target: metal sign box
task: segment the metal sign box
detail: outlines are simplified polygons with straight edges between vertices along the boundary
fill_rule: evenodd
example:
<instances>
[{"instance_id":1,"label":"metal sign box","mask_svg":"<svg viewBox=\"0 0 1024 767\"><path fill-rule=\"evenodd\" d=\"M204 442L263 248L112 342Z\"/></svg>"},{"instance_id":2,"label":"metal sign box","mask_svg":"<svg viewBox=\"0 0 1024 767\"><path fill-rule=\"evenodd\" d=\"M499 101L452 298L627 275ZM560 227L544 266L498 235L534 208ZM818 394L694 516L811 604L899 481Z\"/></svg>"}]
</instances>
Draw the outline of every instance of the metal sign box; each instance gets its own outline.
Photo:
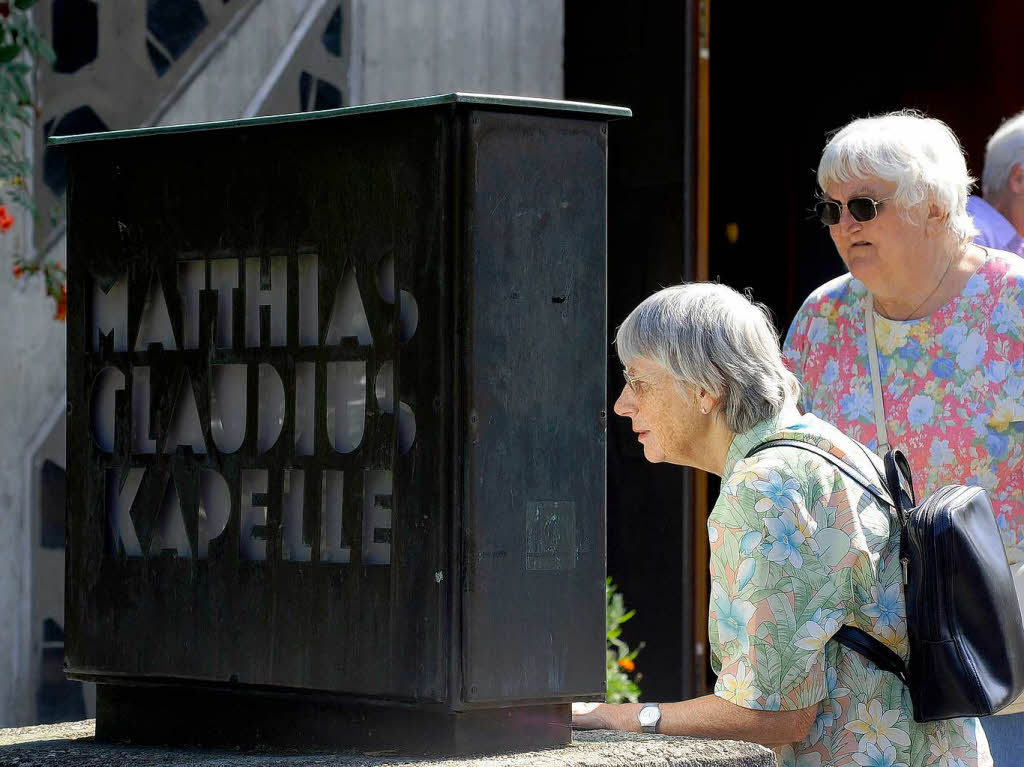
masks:
<instances>
[{"instance_id":1,"label":"metal sign box","mask_svg":"<svg viewBox=\"0 0 1024 767\"><path fill-rule=\"evenodd\" d=\"M453 94L328 112L51 139L68 160L68 510L66 666L69 677L97 682L99 738L215 744L357 745L459 753L569 742L569 701L604 697L607 122L629 110L567 102Z\"/></svg>"}]
</instances>

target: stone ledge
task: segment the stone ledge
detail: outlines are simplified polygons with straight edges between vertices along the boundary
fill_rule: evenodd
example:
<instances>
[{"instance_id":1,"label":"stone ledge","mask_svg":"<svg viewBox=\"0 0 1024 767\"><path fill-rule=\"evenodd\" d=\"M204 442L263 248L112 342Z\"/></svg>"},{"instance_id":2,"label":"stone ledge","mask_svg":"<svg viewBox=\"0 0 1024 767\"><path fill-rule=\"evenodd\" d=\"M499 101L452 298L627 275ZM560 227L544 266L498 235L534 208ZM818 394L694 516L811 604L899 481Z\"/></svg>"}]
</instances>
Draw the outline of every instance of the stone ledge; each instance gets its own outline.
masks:
<instances>
[{"instance_id":1,"label":"stone ledge","mask_svg":"<svg viewBox=\"0 0 1024 767\"><path fill-rule=\"evenodd\" d=\"M309 753L279 752L273 753L193 750L98 743L93 740L95 720L0 730L0 764L23 767L116 767L127 765L134 767L237 767L403 767L409 765L427 767L576 767L775 767L776 761L772 751L758 745L735 741L717 741L604 731L574 732L572 744L567 747L473 758L407 757L384 753Z\"/></svg>"}]
</instances>

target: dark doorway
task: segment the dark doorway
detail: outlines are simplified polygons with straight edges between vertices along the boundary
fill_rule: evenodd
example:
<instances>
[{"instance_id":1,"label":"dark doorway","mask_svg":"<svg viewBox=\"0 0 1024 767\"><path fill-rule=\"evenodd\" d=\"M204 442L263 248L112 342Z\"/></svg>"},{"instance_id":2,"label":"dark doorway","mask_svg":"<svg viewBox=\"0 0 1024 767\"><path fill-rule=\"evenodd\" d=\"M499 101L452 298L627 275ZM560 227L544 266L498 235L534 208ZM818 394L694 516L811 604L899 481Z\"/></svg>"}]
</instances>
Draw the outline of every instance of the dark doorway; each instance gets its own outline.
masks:
<instances>
[{"instance_id":1,"label":"dark doorway","mask_svg":"<svg viewBox=\"0 0 1024 767\"><path fill-rule=\"evenodd\" d=\"M567 99L626 105L633 110L634 118L611 123L609 137L609 343L617 326L637 303L660 287L693 277L694 247L693 144L692 71L693 4L622 4L601 0L565 0L565 95ZM624 626L624 639L631 645L647 642L636 663L644 700L673 700L693 695L691 596L691 472L677 467L647 464L627 420L615 416L610 409L622 386L621 367L609 344L608 497L608 571L637 615Z\"/></svg>"},{"instance_id":2,"label":"dark doorway","mask_svg":"<svg viewBox=\"0 0 1024 767\"><path fill-rule=\"evenodd\" d=\"M972 174L980 178L986 140L1002 119L1024 108L1024 87L1020 85L1016 33L1024 19L1024 8L1011 0L984 0L966 5L915 2L886 4L883 16L866 28L841 8L814 12L819 22L809 29L806 11L775 4L748 4L741 14L726 13L723 4L713 4L710 121L710 277L738 288L751 287L754 297L770 306L783 333L809 291L845 271L825 229L809 216L816 188L815 171L827 134L856 117L881 114L895 109L914 108L947 122L965 145Z\"/></svg>"}]
</instances>

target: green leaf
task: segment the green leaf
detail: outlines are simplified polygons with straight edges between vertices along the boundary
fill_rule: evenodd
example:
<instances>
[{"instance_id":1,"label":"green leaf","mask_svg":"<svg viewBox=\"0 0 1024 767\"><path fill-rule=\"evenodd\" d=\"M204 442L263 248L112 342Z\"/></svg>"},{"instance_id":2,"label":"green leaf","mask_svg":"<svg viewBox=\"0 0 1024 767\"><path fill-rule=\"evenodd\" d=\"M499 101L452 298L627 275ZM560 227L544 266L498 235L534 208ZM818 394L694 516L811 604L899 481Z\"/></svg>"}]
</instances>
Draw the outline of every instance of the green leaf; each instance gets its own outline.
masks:
<instances>
[{"instance_id":1,"label":"green leaf","mask_svg":"<svg viewBox=\"0 0 1024 767\"><path fill-rule=\"evenodd\" d=\"M782 671L780 654L772 644L754 636L750 642L756 648L757 660L755 672L759 682L757 686L762 690L771 691L781 690ZM760 683L760 679L768 679L768 683Z\"/></svg>"},{"instance_id":2,"label":"green leaf","mask_svg":"<svg viewBox=\"0 0 1024 767\"><path fill-rule=\"evenodd\" d=\"M735 572L738 567L740 559L739 536L731 530L725 530L721 535L721 543L718 550L717 555L723 563Z\"/></svg>"},{"instance_id":3,"label":"green leaf","mask_svg":"<svg viewBox=\"0 0 1024 767\"><path fill-rule=\"evenodd\" d=\"M886 673L878 670L872 671L863 663L846 664L847 672L847 684L851 692L851 707L855 706L853 701L866 703L875 697L875 692L881 680L881 674Z\"/></svg>"},{"instance_id":4,"label":"green leaf","mask_svg":"<svg viewBox=\"0 0 1024 767\"><path fill-rule=\"evenodd\" d=\"M779 637L786 642L792 642L796 632L796 619L788 598L782 593L777 592L767 597L767 602L772 612L779 631Z\"/></svg>"},{"instance_id":5,"label":"green leaf","mask_svg":"<svg viewBox=\"0 0 1024 767\"><path fill-rule=\"evenodd\" d=\"M805 622L811 618L816 610L827 607L836 608L838 600L838 594L842 591L842 586L838 579L834 579L826 581L806 604L801 619Z\"/></svg>"},{"instance_id":6,"label":"green leaf","mask_svg":"<svg viewBox=\"0 0 1024 767\"><path fill-rule=\"evenodd\" d=\"M14 0L14 4L17 9L22 10L27 10L33 6L38 0Z\"/></svg>"},{"instance_id":7,"label":"green leaf","mask_svg":"<svg viewBox=\"0 0 1024 767\"><path fill-rule=\"evenodd\" d=\"M901 709L903 704L902 698L903 686L901 683L888 683L887 679L883 686L883 705L886 710Z\"/></svg>"},{"instance_id":8,"label":"green leaf","mask_svg":"<svg viewBox=\"0 0 1024 767\"><path fill-rule=\"evenodd\" d=\"M793 588L794 600L794 612L801 617L803 621L803 615L806 610L808 603L812 600L813 590L811 585L805 578L799 577L803 574L798 574L791 577L790 582Z\"/></svg>"},{"instance_id":9,"label":"green leaf","mask_svg":"<svg viewBox=\"0 0 1024 767\"><path fill-rule=\"evenodd\" d=\"M0 46L0 64L5 64L11 61L17 57L21 50L21 46L16 44L9 44Z\"/></svg>"},{"instance_id":10,"label":"green leaf","mask_svg":"<svg viewBox=\"0 0 1024 767\"><path fill-rule=\"evenodd\" d=\"M794 688L800 684L808 677L807 668L807 660L812 653L798 648L796 652L788 653L784 661L785 672L777 690L783 695L787 695Z\"/></svg>"},{"instance_id":11,"label":"green leaf","mask_svg":"<svg viewBox=\"0 0 1024 767\"><path fill-rule=\"evenodd\" d=\"M21 78L12 78L11 83L14 91L18 98L19 106L29 104L31 101L31 94L27 85L23 82Z\"/></svg>"},{"instance_id":12,"label":"green leaf","mask_svg":"<svg viewBox=\"0 0 1024 767\"><path fill-rule=\"evenodd\" d=\"M739 501L727 501L716 504L713 514L721 526L728 529L741 529L745 531L753 528L753 520L759 516L752 508L748 510Z\"/></svg>"},{"instance_id":13,"label":"green leaf","mask_svg":"<svg viewBox=\"0 0 1024 767\"><path fill-rule=\"evenodd\" d=\"M831 568L836 566L847 554L851 547L851 539L845 532L833 527L818 530L813 539L819 544L819 558L823 564Z\"/></svg>"},{"instance_id":14,"label":"green leaf","mask_svg":"<svg viewBox=\"0 0 1024 767\"><path fill-rule=\"evenodd\" d=\"M611 578L606 578L606 701L610 703L637 702L641 693L639 687L618 664L621 659L634 660L645 643L641 642L632 651L625 642L619 638L622 632L620 625L635 616L635 610L626 610L623 597L618 591Z\"/></svg>"}]
</instances>

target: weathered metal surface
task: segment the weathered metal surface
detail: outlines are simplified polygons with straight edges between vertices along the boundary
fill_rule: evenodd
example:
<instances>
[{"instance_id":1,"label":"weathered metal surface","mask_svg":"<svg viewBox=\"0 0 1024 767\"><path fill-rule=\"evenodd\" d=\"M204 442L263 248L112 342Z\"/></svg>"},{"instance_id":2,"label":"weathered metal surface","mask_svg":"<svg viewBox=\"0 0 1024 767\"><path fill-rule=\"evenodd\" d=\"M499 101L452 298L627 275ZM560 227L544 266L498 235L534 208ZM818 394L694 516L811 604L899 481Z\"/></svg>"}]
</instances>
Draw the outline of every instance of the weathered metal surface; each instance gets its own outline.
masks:
<instances>
[{"instance_id":1,"label":"weathered metal surface","mask_svg":"<svg viewBox=\"0 0 1024 767\"><path fill-rule=\"evenodd\" d=\"M367 702L428 711L563 704L575 698L602 696L604 680L605 114L512 108L517 102L448 99L380 111L347 112L330 119L272 121L69 144L68 470L67 669L72 677L110 684L193 684L236 693L309 691L350 706ZM525 743L551 729L537 718L520 728Z\"/></svg>"},{"instance_id":2,"label":"weathered metal surface","mask_svg":"<svg viewBox=\"0 0 1024 767\"><path fill-rule=\"evenodd\" d=\"M470 754L532 749L571 742L569 703L483 708L458 713L438 707L432 709L346 703L315 694L261 696L211 690L98 685L96 737L100 740L158 745L168 743L206 747L314 748L335 745L373 750L391 749L401 753Z\"/></svg>"},{"instance_id":3,"label":"weathered metal surface","mask_svg":"<svg viewBox=\"0 0 1024 767\"><path fill-rule=\"evenodd\" d=\"M459 104L478 107L543 112L570 113L575 112L599 118L610 119L629 118L632 113L629 108L602 104L515 96L456 92L395 101L373 103L313 112L275 115L216 122L164 126L52 137L47 141L47 145L58 146L87 142L115 140L126 138L230 128L298 122L424 107Z\"/></svg>"},{"instance_id":4,"label":"weathered metal surface","mask_svg":"<svg viewBox=\"0 0 1024 767\"><path fill-rule=\"evenodd\" d=\"M465 474L468 577L464 620L465 700L498 701L511 697L546 698L554 688L584 695L595 692L592 663L604 651L605 615L582 597L603 589L605 548L604 501L606 303L605 294L604 217L586 213L606 210L606 124L553 117L474 113L469 120L464 186L467 190L466 277L469 288L466 335L469 432L466 442ZM479 481L493 471L500 482Z\"/></svg>"}]
</instances>

